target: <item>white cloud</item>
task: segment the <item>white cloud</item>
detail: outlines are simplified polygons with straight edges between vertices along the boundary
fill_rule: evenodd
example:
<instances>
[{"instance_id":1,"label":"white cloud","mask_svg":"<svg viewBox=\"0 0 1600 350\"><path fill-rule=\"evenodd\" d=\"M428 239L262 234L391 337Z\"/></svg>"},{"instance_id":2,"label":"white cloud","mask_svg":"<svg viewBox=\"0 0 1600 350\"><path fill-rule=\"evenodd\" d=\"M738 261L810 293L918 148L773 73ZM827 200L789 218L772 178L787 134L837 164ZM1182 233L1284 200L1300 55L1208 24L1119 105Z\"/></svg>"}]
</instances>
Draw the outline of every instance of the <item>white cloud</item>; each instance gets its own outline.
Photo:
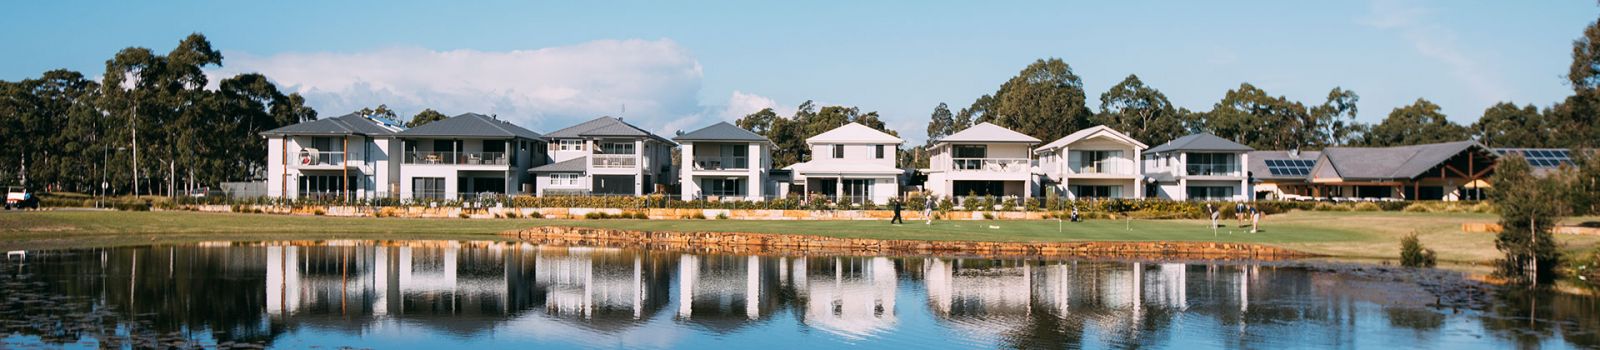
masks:
<instances>
[{"instance_id":1,"label":"white cloud","mask_svg":"<svg viewBox=\"0 0 1600 350\"><path fill-rule=\"evenodd\" d=\"M261 56L229 51L227 65L210 73L218 77L244 72L261 72L276 82L285 92L300 92L322 116L336 116L373 105L386 104L406 118L426 107L451 115L469 112L495 114L536 131L549 131L603 115L620 115L636 125L662 132L692 126L711 110L696 97L701 89L702 67L689 51L668 39L654 40L602 40L567 46L499 52L467 50L440 51L417 48L394 48L352 53L289 53ZM734 92L740 109L769 98Z\"/></svg>"},{"instance_id":2,"label":"white cloud","mask_svg":"<svg viewBox=\"0 0 1600 350\"><path fill-rule=\"evenodd\" d=\"M1432 11L1409 2L1392 0L1374 0L1368 17L1362 20L1363 24L1380 29L1395 31L1408 41L1418 53L1440 62L1452 76L1466 86L1476 99L1483 101L1499 101L1509 98L1509 92L1505 90L1497 77L1475 58L1457 45L1457 35L1450 29L1431 21Z\"/></svg>"}]
</instances>

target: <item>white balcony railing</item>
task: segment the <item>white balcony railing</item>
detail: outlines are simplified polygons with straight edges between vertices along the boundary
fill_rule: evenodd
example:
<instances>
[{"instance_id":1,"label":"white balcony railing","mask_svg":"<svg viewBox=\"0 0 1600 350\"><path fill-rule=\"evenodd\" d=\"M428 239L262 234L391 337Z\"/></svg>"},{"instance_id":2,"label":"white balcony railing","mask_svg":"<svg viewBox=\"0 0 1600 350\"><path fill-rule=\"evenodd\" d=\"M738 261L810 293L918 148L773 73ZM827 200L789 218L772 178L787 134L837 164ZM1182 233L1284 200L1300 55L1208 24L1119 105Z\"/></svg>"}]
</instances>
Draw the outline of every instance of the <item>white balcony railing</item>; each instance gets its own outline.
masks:
<instances>
[{"instance_id":1,"label":"white balcony railing","mask_svg":"<svg viewBox=\"0 0 1600 350\"><path fill-rule=\"evenodd\" d=\"M1188 164L1186 167L1187 175L1194 176L1242 176L1238 168L1232 164Z\"/></svg>"},{"instance_id":2,"label":"white balcony railing","mask_svg":"<svg viewBox=\"0 0 1600 350\"><path fill-rule=\"evenodd\" d=\"M1030 162L1027 158L952 158L952 170L957 171L974 171L997 172L1029 172Z\"/></svg>"},{"instance_id":3,"label":"white balcony railing","mask_svg":"<svg viewBox=\"0 0 1600 350\"><path fill-rule=\"evenodd\" d=\"M338 151L319 151L301 150L298 154L297 164L301 166L339 166L344 165L345 156L344 152Z\"/></svg>"},{"instance_id":4,"label":"white balcony railing","mask_svg":"<svg viewBox=\"0 0 1600 350\"><path fill-rule=\"evenodd\" d=\"M419 152L407 152L404 160L404 164L455 164L478 165L509 165L509 159L505 152Z\"/></svg>"},{"instance_id":5,"label":"white balcony railing","mask_svg":"<svg viewBox=\"0 0 1600 350\"><path fill-rule=\"evenodd\" d=\"M639 157L637 155L625 154L592 154L591 157L592 166L595 168L633 168L637 166Z\"/></svg>"},{"instance_id":6,"label":"white balcony railing","mask_svg":"<svg viewBox=\"0 0 1600 350\"><path fill-rule=\"evenodd\" d=\"M705 157L707 158L696 157L693 164L695 170L744 170L749 169L748 161L748 157Z\"/></svg>"}]
</instances>

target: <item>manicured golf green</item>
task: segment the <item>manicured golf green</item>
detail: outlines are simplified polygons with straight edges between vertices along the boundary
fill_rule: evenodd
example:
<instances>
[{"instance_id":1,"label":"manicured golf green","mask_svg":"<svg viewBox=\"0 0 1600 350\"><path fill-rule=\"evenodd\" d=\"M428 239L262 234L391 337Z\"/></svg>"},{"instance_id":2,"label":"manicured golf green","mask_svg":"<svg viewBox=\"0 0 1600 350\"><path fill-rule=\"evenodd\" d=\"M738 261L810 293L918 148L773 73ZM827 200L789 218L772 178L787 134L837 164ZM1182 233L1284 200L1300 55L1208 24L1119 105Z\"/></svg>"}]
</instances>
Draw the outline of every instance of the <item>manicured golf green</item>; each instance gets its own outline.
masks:
<instances>
[{"instance_id":1,"label":"manicured golf green","mask_svg":"<svg viewBox=\"0 0 1600 350\"><path fill-rule=\"evenodd\" d=\"M1383 212L1296 212L1271 216L1262 221L1262 232L1250 233L1236 221L1224 220L1225 226L1214 233L1206 220L1098 220L1076 223L1047 220L1013 221L935 221L931 226L918 221L893 226L886 221L757 221L735 220L606 220L353 218L251 214L170 212L43 211L0 213L0 249L24 249L219 240L308 239L500 239L498 232L544 225L559 225L665 231L739 232L816 235L851 238L988 241L1206 241L1260 243L1336 257L1392 259L1398 255L1398 239L1409 233L1418 232L1424 245L1437 251L1442 261L1485 262L1500 256L1493 246L1493 234L1461 232L1461 223L1496 221L1493 215ZM1589 250L1600 244L1600 236L1560 236L1567 251Z\"/></svg>"}]
</instances>

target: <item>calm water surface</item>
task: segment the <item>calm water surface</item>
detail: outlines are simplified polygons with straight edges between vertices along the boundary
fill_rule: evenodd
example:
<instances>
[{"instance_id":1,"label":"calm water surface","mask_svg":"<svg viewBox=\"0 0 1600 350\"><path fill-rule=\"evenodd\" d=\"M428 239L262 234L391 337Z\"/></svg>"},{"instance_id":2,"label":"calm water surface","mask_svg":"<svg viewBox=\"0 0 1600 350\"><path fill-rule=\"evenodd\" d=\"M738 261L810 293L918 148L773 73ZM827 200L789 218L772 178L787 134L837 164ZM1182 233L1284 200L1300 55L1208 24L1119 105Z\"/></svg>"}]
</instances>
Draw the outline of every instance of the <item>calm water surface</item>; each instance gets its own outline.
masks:
<instances>
[{"instance_id":1,"label":"calm water surface","mask_svg":"<svg viewBox=\"0 0 1600 350\"><path fill-rule=\"evenodd\" d=\"M846 346L881 348L1433 348L1437 349L1590 348L1600 346L1600 303L1593 297L1503 294L1486 310L1439 309L1428 306L1435 299L1415 283L1250 263L1010 260L909 257L704 255L604 248L546 247L520 243L435 241L382 242L350 241L306 243L232 243L27 252L0 262L0 348L61 347L194 347L547 348L820 348Z\"/></svg>"}]
</instances>

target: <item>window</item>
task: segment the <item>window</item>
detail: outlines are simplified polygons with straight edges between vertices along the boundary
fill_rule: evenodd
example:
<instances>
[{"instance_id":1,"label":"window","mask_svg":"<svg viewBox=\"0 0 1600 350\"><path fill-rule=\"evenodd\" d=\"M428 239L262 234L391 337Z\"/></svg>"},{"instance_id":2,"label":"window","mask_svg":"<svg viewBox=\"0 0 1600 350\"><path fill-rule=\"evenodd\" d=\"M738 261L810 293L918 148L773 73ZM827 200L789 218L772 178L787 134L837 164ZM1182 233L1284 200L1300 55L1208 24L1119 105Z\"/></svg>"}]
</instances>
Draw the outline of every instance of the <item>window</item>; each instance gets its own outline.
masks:
<instances>
[{"instance_id":1,"label":"window","mask_svg":"<svg viewBox=\"0 0 1600 350\"><path fill-rule=\"evenodd\" d=\"M875 145L875 155L876 159L884 159L885 157L885 146L883 145Z\"/></svg>"},{"instance_id":2,"label":"window","mask_svg":"<svg viewBox=\"0 0 1600 350\"><path fill-rule=\"evenodd\" d=\"M607 142L601 144L600 147L599 154L635 154L635 144L631 142Z\"/></svg>"},{"instance_id":3,"label":"window","mask_svg":"<svg viewBox=\"0 0 1600 350\"><path fill-rule=\"evenodd\" d=\"M341 177L337 175L300 175L298 185L299 193L303 196L323 196L336 195L344 192L345 188L344 183L340 181ZM353 176L345 179L353 184L357 178ZM354 191L360 189L352 185L349 190Z\"/></svg>"},{"instance_id":4,"label":"window","mask_svg":"<svg viewBox=\"0 0 1600 350\"><path fill-rule=\"evenodd\" d=\"M563 151L579 151L584 150L584 140L568 139L557 140L559 146L558 150Z\"/></svg>"},{"instance_id":5,"label":"window","mask_svg":"<svg viewBox=\"0 0 1600 350\"><path fill-rule=\"evenodd\" d=\"M419 177L413 179L413 191L412 198L419 199L443 199L445 196L445 180L441 177Z\"/></svg>"},{"instance_id":6,"label":"window","mask_svg":"<svg viewBox=\"0 0 1600 350\"><path fill-rule=\"evenodd\" d=\"M581 176L575 173L551 173L549 176L548 184L554 186L578 186Z\"/></svg>"},{"instance_id":7,"label":"window","mask_svg":"<svg viewBox=\"0 0 1600 350\"><path fill-rule=\"evenodd\" d=\"M1122 198L1122 186L1094 185L1073 185L1073 194L1078 198Z\"/></svg>"},{"instance_id":8,"label":"window","mask_svg":"<svg viewBox=\"0 0 1600 350\"><path fill-rule=\"evenodd\" d=\"M1115 173L1119 172L1116 160L1122 157L1122 151L1118 150L1088 150L1086 151L1072 151L1069 155L1069 167L1078 173Z\"/></svg>"},{"instance_id":9,"label":"window","mask_svg":"<svg viewBox=\"0 0 1600 350\"><path fill-rule=\"evenodd\" d=\"M700 180L702 195L727 197L736 196L746 196L747 182L745 178L704 178Z\"/></svg>"},{"instance_id":10,"label":"window","mask_svg":"<svg viewBox=\"0 0 1600 350\"><path fill-rule=\"evenodd\" d=\"M860 202L867 201L872 199L872 189L876 179L844 179L843 183L845 195L851 198L853 202Z\"/></svg>"},{"instance_id":11,"label":"window","mask_svg":"<svg viewBox=\"0 0 1600 350\"><path fill-rule=\"evenodd\" d=\"M1188 199L1193 200L1231 200L1234 194L1234 188L1230 186L1187 186Z\"/></svg>"},{"instance_id":12,"label":"window","mask_svg":"<svg viewBox=\"0 0 1600 350\"><path fill-rule=\"evenodd\" d=\"M1234 164L1235 154L1225 153L1188 153L1186 168L1188 175L1206 175L1233 176L1236 171Z\"/></svg>"},{"instance_id":13,"label":"window","mask_svg":"<svg viewBox=\"0 0 1600 350\"><path fill-rule=\"evenodd\" d=\"M954 145L952 147L954 158L987 158L986 145Z\"/></svg>"},{"instance_id":14,"label":"window","mask_svg":"<svg viewBox=\"0 0 1600 350\"><path fill-rule=\"evenodd\" d=\"M840 159L844 158L844 146L836 144L832 148L832 156L836 159Z\"/></svg>"},{"instance_id":15,"label":"window","mask_svg":"<svg viewBox=\"0 0 1600 350\"><path fill-rule=\"evenodd\" d=\"M717 160L721 168L728 169L748 169L748 146L741 144L723 144L718 146L721 159Z\"/></svg>"}]
</instances>

